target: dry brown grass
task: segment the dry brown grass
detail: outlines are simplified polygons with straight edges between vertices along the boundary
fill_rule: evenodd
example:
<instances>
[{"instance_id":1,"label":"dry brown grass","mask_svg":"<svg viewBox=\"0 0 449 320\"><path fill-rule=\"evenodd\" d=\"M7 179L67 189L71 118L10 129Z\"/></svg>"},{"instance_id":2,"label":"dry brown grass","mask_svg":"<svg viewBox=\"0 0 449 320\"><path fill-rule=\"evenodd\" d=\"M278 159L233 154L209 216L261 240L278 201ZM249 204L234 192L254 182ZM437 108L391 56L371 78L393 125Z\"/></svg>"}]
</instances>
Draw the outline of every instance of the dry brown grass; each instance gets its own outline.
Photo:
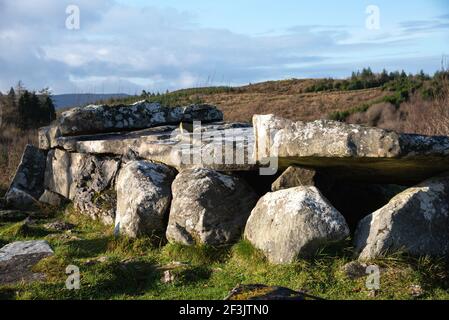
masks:
<instances>
[{"instance_id":1,"label":"dry brown grass","mask_svg":"<svg viewBox=\"0 0 449 320\"><path fill-rule=\"evenodd\" d=\"M293 120L302 120L307 121L325 118L333 112L349 110L364 104L379 99L387 94L380 89L371 89L350 91L307 93L301 93L299 87L305 87L305 81L295 86L291 85L286 88L281 89L280 84L271 84L272 88L267 84L263 84L263 86L253 85L251 89L244 90L237 92L214 94L200 97L205 102L216 105L223 111L226 121L241 121L250 122L254 114L273 114Z\"/></svg>"},{"instance_id":2,"label":"dry brown grass","mask_svg":"<svg viewBox=\"0 0 449 320\"><path fill-rule=\"evenodd\" d=\"M433 101L426 101L415 95L409 102L402 105L401 108L406 115L406 120L403 125L403 132L416 133L428 135L444 135L449 136L449 81L445 81L441 94Z\"/></svg>"},{"instance_id":3,"label":"dry brown grass","mask_svg":"<svg viewBox=\"0 0 449 320\"><path fill-rule=\"evenodd\" d=\"M26 145L29 144L37 145L37 132L33 130L25 132L13 127L2 127L0 130L0 197L6 191L19 163Z\"/></svg>"}]
</instances>

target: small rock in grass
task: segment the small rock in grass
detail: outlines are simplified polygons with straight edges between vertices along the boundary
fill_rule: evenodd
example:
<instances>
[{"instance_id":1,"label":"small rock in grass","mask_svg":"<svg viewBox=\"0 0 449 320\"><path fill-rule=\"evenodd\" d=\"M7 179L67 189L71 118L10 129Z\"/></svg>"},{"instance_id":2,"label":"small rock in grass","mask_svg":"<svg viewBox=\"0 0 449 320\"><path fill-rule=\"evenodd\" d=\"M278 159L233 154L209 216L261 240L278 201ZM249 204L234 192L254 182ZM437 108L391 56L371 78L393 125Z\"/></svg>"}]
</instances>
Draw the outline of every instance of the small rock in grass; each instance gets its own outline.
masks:
<instances>
[{"instance_id":1,"label":"small rock in grass","mask_svg":"<svg viewBox=\"0 0 449 320\"><path fill-rule=\"evenodd\" d=\"M229 294L224 300L305 300L304 293L295 291L288 288L275 286L268 286L260 284L249 284L247 285L239 285L231 290Z\"/></svg>"},{"instance_id":2,"label":"small rock in grass","mask_svg":"<svg viewBox=\"0 0 449 320\"><path fill-rule=\"evenodd\" d=\"M362 277L366 275L366 271L367 265L363 263L361 263L357 261L352 261L342 266L341 270L349 279L354 280Z\"/></svg>"},{"instance_id":3,"label":"small rock in grass","mask_svg":"<svg viewBox=\"0 0 449 320\"><path fill-rule=\"evenodd\" d=\"M167 271L164 271L162 279L161 277L161 282L165 284L174 282L175 280L175 276L170 270L165 270Z\"/></svg>"},{"instance_id":4,"label":"small rock in grass","mask_svg":"<svg viewBox=\"0 0 449 320\"><path fill-rule=\"evenodd\" d=\"M47 242L42 240L33 240L31 241L20 241L11 243L6 245L0 249L0 285L5 284L13 284L21 281L32 282L38 280L43 280L46 276L43 274L35 273L30 269L41 260L54 254L53 251Z\"/></svg>"},{"instance_id":5,"label":"small rock in grass","mask_svg":"<svg viewBox=\"0 0 449 320\"><path fill-rule=\"evenodd\" d=\"M409 289L410 291L410 295L416 298L418 298L424 295L424 291L420 285L411 285Z\"/></svg>"},{"instance_id":6,"label":"small rock in grass","mask_svg":"<svg viewBox=\"0 0 449 320\"><path fill-rule=\"evenodd\" d=\"M50 230L59 231L69 231L76 227L74 226L76 225L63 221L53 221L55 222L48 223L44 225L45 228Z\"/></svg>"}]
</instances>

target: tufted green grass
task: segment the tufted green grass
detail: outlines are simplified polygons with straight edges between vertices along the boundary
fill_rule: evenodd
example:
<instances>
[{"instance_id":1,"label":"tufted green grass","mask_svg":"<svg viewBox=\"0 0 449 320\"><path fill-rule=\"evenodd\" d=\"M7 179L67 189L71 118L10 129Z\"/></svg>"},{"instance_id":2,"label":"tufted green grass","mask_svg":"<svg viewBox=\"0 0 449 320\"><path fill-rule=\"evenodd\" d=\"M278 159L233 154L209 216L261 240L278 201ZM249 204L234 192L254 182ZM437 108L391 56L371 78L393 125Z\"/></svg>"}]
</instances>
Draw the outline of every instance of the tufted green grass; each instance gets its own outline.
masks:
<instances>
[{"instance_id":1,"label":"tufted green grass","mask_svg":"<svg viewBox=\"0 0 449 320\"><path fill-rule=\"evenodd\" d=\"M218 248L207 246L186 247L178 244L162 244L148 238L131 239L124 237L114 238L112 228L76 215L71 207L64 216L59 213L56 217L77 224L72 232L49 232L42 226L52 219L40 220L28 230L23 231L23 223L0 223L0 245L18 240L47 239L55 252L54 256L44 259L34 267L33 271L46 273L47 281L29 284L23 283L0 287L0 299L223 299L233 287L241 283L245 284L258 283L288 287L295 290L304 290L313 295L328 299L449 299L449 272L447 263L441 260L426 258L415 259L400 254L373 262L381 267L381 289L374 297L365 286L366 277L351 281L341 272L341 267L352 259L353 253L349 240L321 250L311 259L298 261L292 264L280 266L269 264L261 253L248 242L243 240L232 246ZM72 291L65 288L66 275L65 270L68 265L79 266L81 275L81 289ZM411 285L420 285L424 294L418 298L412 297ZM161 280L166 269L174 276L173 282L165 283Z\"/></svg>"}]
</instances>

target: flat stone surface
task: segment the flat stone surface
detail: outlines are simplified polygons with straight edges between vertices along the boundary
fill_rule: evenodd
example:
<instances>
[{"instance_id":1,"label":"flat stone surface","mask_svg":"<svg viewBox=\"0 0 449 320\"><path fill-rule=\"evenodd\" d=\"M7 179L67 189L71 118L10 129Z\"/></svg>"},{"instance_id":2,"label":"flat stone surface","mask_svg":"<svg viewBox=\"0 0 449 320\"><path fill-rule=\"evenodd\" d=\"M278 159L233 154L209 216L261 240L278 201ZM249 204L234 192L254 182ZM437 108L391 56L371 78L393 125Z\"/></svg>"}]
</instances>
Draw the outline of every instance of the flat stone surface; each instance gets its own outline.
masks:
<instances>
[{"instance_id":1,"label":"flat stone surface","mask_svg":"<svg viewBox=\"0 0 449 320\"><path fill-rule=\"evenodd\" d=\"M171 108L165 107L157 103L150 103L146 101L141 101L130 105L118 105L114 106L102 105L91 105L84 107L71 109L61 114L57 122L57 126L61 136L111 132L136 130L168 124L177 124L184 121L190 122L195 121L210 122L223 120L223 116L222 112L213 106L202 104Z\"/></svg>"},{"instance_id":2,"label":"flat stone surface","mask_svg":"<svg viewBox=\"0 0 449 320\"><path fill-rule=\"evenodd\" d=\"M254 115L253 120L255 139L255 154L257 161L264 163L268 157L278 157L280 167L285 168L291 165L296 165L314 168L323 168L332 175L341 178L382 183L413 184L449 170L449 137L444 136L436 137L407 134L399 134L395 132L381 129L348 124L327 120L320 120L312 122L296 122L271 115Z\"/></svg>"},{"instance_id":3,"label":"flat stone surface","mask_svg":"<svg viewBox=\"0 0 449 320\"><path fill-rule=\"evenodd\" d=\"M253 156L253 130L249 124L241 123L219 123L204 124L192 132L177 126L164 126L137 131L94 135L67 137L61 137L57 139L57 143L60 148L68 151L82 154L87 153L91 154L124 155L132 154L134 158L161 162L169 166L175 167L179 170L191 168L205 168L223 171L239 171L252 170L256 168Z\"/></svg>"},{"instance_id":4,"label":"flat stone surface","mask_svg":"<svg viewBox=\"0 0 449 320\"><path fill-rule=\"evenodd\" d=\"M46 257L53 255L53 251L46 241L40 240L34 240L30 241L24 241L14 242L6 245L0 249L0 284L6 284L15 283L21 281L28 281L42 280L45 275L33 273L30 269L41 260Z\"/></svg>"}]
</instances>

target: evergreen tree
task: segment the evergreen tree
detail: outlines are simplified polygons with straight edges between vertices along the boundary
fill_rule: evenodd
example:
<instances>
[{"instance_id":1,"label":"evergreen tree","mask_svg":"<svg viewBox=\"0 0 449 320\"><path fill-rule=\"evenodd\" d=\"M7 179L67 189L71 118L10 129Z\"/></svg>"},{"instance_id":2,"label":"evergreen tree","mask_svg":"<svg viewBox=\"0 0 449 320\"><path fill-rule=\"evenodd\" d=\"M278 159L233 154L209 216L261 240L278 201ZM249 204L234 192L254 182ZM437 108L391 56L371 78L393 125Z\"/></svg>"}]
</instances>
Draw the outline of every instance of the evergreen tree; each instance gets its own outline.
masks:
<instances>
[{"instance_id":1,"label":"evergreen tree","mask_svg":"<svg viewBox=\"0 0 449 320\"><path fill-rule=\"evenodd\" d=\"M26 91L20 96L18 103L17 122L18 123L16 123L19 128L23 129L27 129L29 122L28 120L29 116L29 108L31 100L30 92Z\"/></svg>"}]
</instances>

